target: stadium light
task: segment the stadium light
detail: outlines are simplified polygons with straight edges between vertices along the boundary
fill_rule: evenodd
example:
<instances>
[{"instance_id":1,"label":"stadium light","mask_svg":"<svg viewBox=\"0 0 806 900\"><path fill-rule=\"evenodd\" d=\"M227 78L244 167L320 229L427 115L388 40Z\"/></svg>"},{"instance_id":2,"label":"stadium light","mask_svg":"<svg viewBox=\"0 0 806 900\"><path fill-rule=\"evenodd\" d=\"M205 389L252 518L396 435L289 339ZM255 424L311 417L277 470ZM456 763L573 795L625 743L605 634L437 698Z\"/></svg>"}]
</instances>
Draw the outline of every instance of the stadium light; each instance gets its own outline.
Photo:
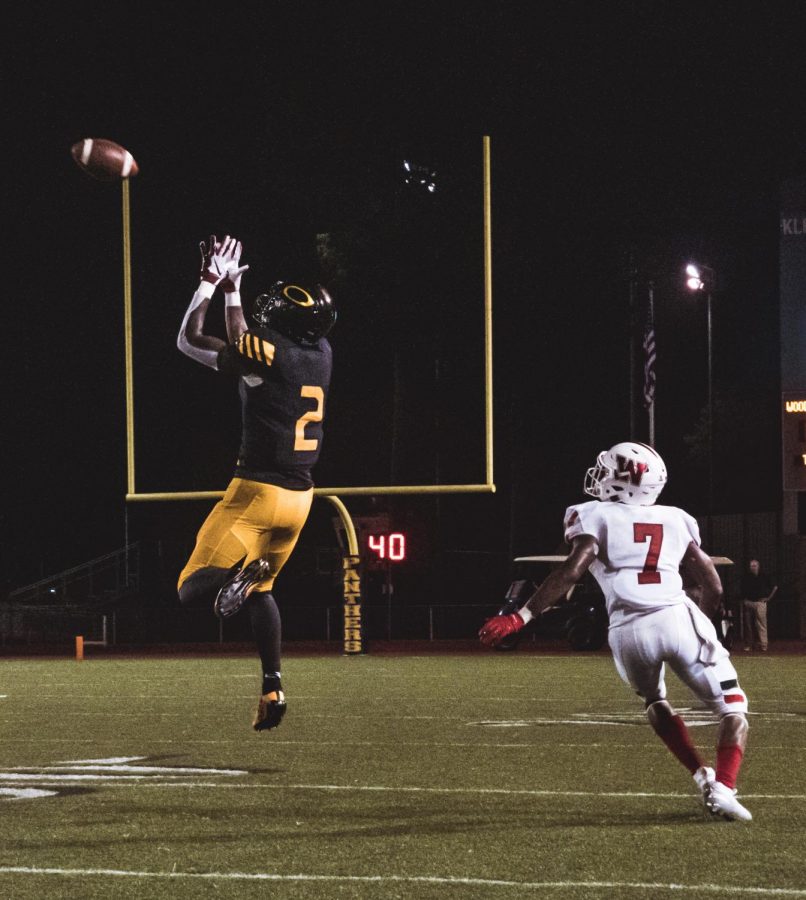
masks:
<instances>
[{"instance_id":1,"label":"stadium light","mask_svg":"<svg viewBox=\"0 0 806 900\"><path fill-rule=\"evenodd\" d=\"M691 262L686 265L685 272L687 277L686 286L693 291L709 291L713 289L715 282L715 275L714 270L706 266Z\"/></svg>"},{"instance_id":2,"label":"stadium light","mask_svg":"<svg viewBox=\"0 0 806 900\"><path fill-rule=\"evenodd\" d=\"M686 284L689 289L693 291L703 290L704 286L704 283L701 278L700 272L697 266L693 264L688 264L686 267L686 271L687 279Z\"/></svg>"},{"instance_id":3,"label":"stadium light","mask_svg":"<svg viewBox=\"0 0 806 900\"><path fill-rule=\"evenodd\" d=\"M405 183L412 185L423 187L430 193L434 193L436 189L436 171L430 167L416 164L409 160L403 160L404 178Z\"/></svg>"}]
</instances>

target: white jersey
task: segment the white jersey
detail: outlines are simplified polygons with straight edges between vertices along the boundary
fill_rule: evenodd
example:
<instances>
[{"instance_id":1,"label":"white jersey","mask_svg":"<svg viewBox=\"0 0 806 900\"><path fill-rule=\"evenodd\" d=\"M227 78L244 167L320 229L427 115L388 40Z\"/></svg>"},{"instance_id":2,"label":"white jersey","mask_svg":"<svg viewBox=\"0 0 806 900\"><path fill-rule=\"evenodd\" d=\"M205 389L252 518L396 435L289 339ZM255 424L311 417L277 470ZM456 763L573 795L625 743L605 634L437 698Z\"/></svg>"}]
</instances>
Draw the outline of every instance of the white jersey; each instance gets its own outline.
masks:
<instances>
[{"instance_id":1,"label":"white jersey","mask_svg":"<svg viewBox=\"0 0 806 900\"><path fill-rule=\"evenodd\" d=\"M566 541L570 543L578 535L591 535L596 539L598 546L596 557L590 568L605 596L611 627L616 627L637 616L667 606L686 603L679 566L691 542L700 543L699 529L695 519L680 508L665 506L643 506L595 500L568 507L564 523Z\"/></svg>"}]
</instances>

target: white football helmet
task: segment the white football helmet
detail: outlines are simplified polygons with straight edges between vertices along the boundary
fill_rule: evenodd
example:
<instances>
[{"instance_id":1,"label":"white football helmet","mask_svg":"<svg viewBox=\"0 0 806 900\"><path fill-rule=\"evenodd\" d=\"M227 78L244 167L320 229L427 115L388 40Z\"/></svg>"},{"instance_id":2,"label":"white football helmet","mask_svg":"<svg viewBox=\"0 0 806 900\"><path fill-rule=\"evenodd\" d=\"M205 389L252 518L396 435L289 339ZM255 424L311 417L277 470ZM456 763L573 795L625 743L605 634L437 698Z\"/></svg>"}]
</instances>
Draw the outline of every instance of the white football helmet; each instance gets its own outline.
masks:
<instances>
[{"instance_id":1,"label":"white football helmet","mask_svg":"<svg viewBox=\"0 0 806 900\"><path fill-rule=\"evenodd\" d=\"M600 500L613 500L633 505L653 505L667 481L666 467L661 457L651 446L636 442L621 442L598 455L596 465L587 471L584 486L585 493Z\"/></svg>"}]
</instances>

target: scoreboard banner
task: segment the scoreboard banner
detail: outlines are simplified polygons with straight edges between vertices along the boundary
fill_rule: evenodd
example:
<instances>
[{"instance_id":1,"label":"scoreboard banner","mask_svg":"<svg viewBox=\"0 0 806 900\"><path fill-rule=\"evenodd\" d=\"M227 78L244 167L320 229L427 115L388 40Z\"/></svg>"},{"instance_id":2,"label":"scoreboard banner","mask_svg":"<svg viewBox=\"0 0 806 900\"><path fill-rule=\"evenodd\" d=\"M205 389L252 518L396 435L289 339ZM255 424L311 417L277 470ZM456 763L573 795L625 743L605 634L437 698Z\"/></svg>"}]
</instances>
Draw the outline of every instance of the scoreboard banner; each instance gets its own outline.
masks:
<instances>
[{"instance_id":1,"label":"scoreboard banner","mask_svg":"<svg viewBox=\"0 0 806 900\"><path fill-rule=\"evenodd\" d=\"M782 396L782 457L783 490L788 491L806 491L806 391L784 392Z\"/></svg>"},{"instance_id":2,"label":"scoreboard banner","mask_svg":"<svg viewBox=\"0 0 806 900\"><path fill-rule=\"evenodd\" d=\"M782 486L785 493L806 491L806 176L800 176L784 181L781 186L780 200L779 259L781 377Z\"/></svg>"},{"instance_id":3,"label":"scoreboard banner","mask_svg":"<svg viewBox=\"0 0 806 900\"><path fill-rule=\"evenodd\" d=\"M779 236L779 261L781 376L781 391L786 392L803 391L806 398L806 177L802 176L785 181L781 186Z\"/></svg>"}]
</instances>

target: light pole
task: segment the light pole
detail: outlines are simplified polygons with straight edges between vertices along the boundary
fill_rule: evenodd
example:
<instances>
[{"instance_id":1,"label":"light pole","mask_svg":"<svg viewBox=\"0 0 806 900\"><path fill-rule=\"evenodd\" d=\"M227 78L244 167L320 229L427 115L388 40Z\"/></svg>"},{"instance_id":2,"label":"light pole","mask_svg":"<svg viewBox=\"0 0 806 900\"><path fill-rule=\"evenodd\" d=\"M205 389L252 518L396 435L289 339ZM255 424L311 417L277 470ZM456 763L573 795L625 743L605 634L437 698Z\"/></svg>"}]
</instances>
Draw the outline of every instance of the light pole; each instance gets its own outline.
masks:
<instances>
[{"instance_id":1,"label":"light pole","mask_svg":"<svg viewBox=\"0 0 806 900\"><path fill-rule=\"evenodd\" d=\"M686 267L686 287L693 292L705 292L706 296L707 316L707 414L708 436L708 508L709 514L713 514L714 509L713 496L713 387L712 341L712 294L715 287L715 271L709 267L696 263L689 263Z\"/></svg>"}]
</instances>

